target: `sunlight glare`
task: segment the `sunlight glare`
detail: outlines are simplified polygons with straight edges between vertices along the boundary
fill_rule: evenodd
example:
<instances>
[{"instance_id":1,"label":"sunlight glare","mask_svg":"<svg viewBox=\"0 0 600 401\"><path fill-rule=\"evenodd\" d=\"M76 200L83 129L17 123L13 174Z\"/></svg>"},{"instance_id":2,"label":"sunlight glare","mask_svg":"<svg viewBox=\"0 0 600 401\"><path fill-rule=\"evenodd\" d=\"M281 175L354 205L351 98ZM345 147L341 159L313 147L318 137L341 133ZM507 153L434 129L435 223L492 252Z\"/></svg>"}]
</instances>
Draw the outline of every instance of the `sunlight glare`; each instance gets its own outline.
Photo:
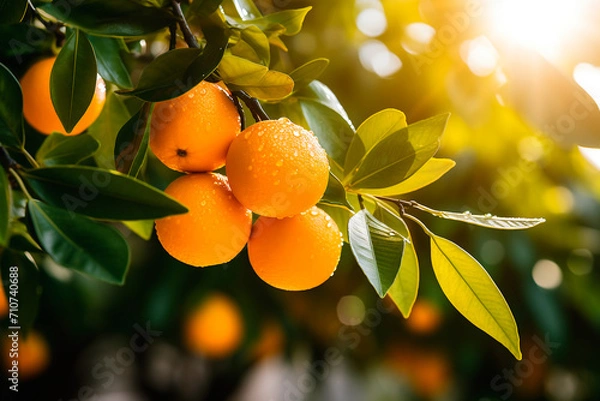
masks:
<instances>
[{"instance_id":1,"label":"sunlight glare","mask_svg":"<svg viewBox=\"0 0 600 401\"><path fill-rule=\"evenodd\" d=\"M554 58L563 46L569 41L571 33L579 25L581 20L585 15L586 9L585 4L590 0L497 0L492 8L492 29L495 35L503 41L524 46L538 51L543 55L549 58Z\"/></svg>"}]
</instances>

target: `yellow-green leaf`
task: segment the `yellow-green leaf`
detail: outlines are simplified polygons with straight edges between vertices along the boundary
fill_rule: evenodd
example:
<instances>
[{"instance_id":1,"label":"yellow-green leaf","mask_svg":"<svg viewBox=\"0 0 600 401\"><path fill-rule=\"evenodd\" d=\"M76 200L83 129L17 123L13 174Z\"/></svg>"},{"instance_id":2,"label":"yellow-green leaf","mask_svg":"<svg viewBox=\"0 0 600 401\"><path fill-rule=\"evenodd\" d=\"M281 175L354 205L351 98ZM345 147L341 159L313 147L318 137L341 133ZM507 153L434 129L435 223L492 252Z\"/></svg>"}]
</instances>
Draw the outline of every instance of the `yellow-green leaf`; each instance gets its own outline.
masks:
<instances>
[{"instance_id":1,"label":"yellow-green leaf","mask_svg":"<svg viewBox=\"0 0 600 401\"><path fill-rule=\"evenodd\" d=\"M460 247L451 241L428 232L431 238L431 259L434 272L443 292L455 308L472 323L505 346L519 361L522 357L519 336L516 322L506 301L487 271L473 257Z\"/></svg>"},{"instance_id":2,"label":"yellow-green leaf","mask_svg":"<svg viewBox=\"0 0 600 401\"><path fill-rule=\"evenodd\" d=\"M405 180L398 184L387 188L375 189L365 189L364 192L377 196L392 196L404 194L412 192L427 186L436 181L444 175L455 166L456 163L453 160L444 158L431 158L416 172Z\"/></svg>"}]
</instances>

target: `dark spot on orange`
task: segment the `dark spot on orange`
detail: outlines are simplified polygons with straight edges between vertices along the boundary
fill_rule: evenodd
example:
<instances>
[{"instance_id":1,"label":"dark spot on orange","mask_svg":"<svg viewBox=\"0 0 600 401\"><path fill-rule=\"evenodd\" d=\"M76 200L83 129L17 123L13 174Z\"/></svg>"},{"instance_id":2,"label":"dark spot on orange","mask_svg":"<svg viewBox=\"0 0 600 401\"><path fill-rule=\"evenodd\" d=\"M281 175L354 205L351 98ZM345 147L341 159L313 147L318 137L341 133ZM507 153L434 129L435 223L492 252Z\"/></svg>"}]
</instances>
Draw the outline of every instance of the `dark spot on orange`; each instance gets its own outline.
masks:
<instances>
[{"instance_id":1,"label":"dark spot on orange","mask_svg":"<svg viewBox=\"0 0 600 401\"><path fill-rule=\"evenodd\" d=\"M177 151L177 155L180 157L186 157L187 155L187 151L183 149L178 149Z\"/></svg>"}]
</instances>

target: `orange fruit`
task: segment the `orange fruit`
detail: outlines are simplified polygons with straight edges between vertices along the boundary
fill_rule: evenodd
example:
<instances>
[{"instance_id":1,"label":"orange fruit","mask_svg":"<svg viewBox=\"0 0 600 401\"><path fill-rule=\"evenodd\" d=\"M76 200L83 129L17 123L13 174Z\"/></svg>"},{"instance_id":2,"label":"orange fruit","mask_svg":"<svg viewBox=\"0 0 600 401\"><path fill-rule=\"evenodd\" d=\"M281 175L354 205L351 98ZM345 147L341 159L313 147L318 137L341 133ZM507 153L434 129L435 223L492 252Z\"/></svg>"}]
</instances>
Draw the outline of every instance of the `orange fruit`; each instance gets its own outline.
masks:
<instances>
[{"instance_id":1,"label":"orange fruit","mask_svg":"<svg viewBox=\"0 0 600 401\"><path fill-rule=\"evenodd\" d=\"M19 377L26 379L37 376L48 367L50 359L50 354L49 347L44 337L39 333L35 331L31 331L26 339L21 332L18 343L18 351L16 348L12 341L9 337L5 337L3 351L4 367L9 370L13 365L13 361L18 361ZM18 352L18 357L11 354Z\"/></svg>"},{"instance_id":2,"label":"orange fruit","mask_svg":"<svg viewBox=\"0 0 600 401\"><path fill-rule=\"evenodd\" d=\"M191 90L176 98L157 103L152 114L149 145L154 154L168 167L174 170L185 172L204 172L211 171L224 166L228 147L241 129L239 113L227 91L218 85L210 82L202 81Z\"/></svg>"},{"instance_id":3,"label":"orange fruit","mask_svg":"<svg viewBox=\"0 0 600 401\"><path fill-rule=\"evenodd\" d=\"M82 117L70 133L67 133L55 111L51 98L50 89L50 79L52 70L56 57L52 57L37 62L30 67L20 80L23 96L23 113L26 120L30 125L38 131L44 134L49 134L56 132L71 136L79 134L84 131L97 119L101 112L106 99L106 86L104 81L98 74L97 76L95 92L90 104Z\"/></svg>"},{"instance_id":4,"label":"orange fruit","mask_svg":"<svg viewBox=\"0 0 600 401\"><path fill-rule=\"evenodd\" d=\"M324 193L329 180L329 164L327 155L312 133L284 118L277 120L269 120L256 123L247 128L232 142L227 156L226 171L234 194L243 205L259 215L271 217L289 217L308 210L318 202Z\"/></svg>"},{"instance_id":5,"label":"orange fruit","mask_svg":"<svg viewBox=\"0 0 600 401\"><path fill-rule=\"evenodd\" d=\"M8 314L9 308L8 300L6 294L5 294L1 279L0 280L0 317L2 317Z\"/></svg>"},{"instance_id":6,"label":"orange fruit","mask_svg":"<svg viewBox=\"0 0 600 401\"><path fill-rule=\"evenodd\" d=\"M416 333L425 334L434 332L440 325L442 321L442 315L438 307L434 304L425 300L418 300L415 304L409 317L406 321L406 323L409 329Z\"/></svg>"},{"instance_id":7,"label":"orange fruit","mask_svg":"<svg viewBox=\"0 0 600 401\"><path fill-rule=\"evenodd\" d=\"M341 234L335 222L323 211L316 206L307 211L295 216L281 219L272 218L261 216L255 223L248 244L248 252L250 263L258 276L264 281L274 287L286 290L304 290L313 288L325 282L334 272L341 254L342 242Z\"/></svg>"},{"instance_id":8,"label":"orange fruit","mask_svg":"<svg viewBox=\"0 0 600 401\"><path fill-rule=\"evenodd\" d=\"M185 343L190 351L213 358L222 358L228 356L239 347L243 339L244 333L244 325L242 315L237 304L229 297L223 294L216 293L210 295L197 307L187 317L184 328Z\"/></svg>"},{"instance_id":9,"label":"orange fruit","mask_svg":"<svg viewBox=\"0 0 600 401\"><path fill-rule=\"evenodd\" d=\"M156 229L158 238L165 250L172 256L180 261L197 267L215 265L228 262L232 259L243 249L249 238L252 222L252 214L237 201L233 195L227 182L227 178L219 174L209 173L199 173L181 176L170 184L165 191L187 207L189 211L184 214L171 216L156 220Z\"/></svg>"}]
</instances>

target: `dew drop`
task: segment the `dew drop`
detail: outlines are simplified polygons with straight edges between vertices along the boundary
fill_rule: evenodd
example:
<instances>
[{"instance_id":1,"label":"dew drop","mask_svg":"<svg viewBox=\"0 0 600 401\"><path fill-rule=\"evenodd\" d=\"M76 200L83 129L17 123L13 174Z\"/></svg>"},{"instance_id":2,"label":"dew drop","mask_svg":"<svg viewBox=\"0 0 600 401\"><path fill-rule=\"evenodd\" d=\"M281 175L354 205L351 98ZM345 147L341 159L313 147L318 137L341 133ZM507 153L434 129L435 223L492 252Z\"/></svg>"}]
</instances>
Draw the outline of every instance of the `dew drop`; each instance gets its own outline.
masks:
<instances>
[{"instance_id":1,"label":"dew drop","mask_svg":"<svg viewBox=\"0 0 600 401\"><path fill-rule=\"evenodd\" d=\"M314 157L315 155L316 154L312 151L309 152L310 157Z\"/></svg>"},{"instance_id":2,"label":"dew drop","mask_svg":"<svg viewBox=\"0 0 600 401\"><path fill-rule=\"evenodd\" d=\"M484 218L487 219L491 219L493 216L489 213L488 213L484 215Z\"/></svg>"},{"instance_id":3,"label":"dew drop","mask_svg":"<svg viewBox=\"0 0 600 401\"><path fill-rule=\"evenodd\" d=\"M283 160L281 159L277 161L276 164L277 167L281 167L283 164Z\"/></svg>"},{"instance_id":4,"label":"dew drop","mask_svg":"<svg viewBox=\"0 0 600 401\"><path fill-rule=\"evenodd\" d=\"M328 223L327 223L326 227L329 228L333 227L332 226L332 223L330 222Z\"/></svg>"},{"instance_id":5,"label":"dew drop","mask_svg":"<svg viewBox=\"0 0 600 401\"><path fill-rule=\"evenodd\" d=\"M261 130L257 132L257 135L260 137L264 135L264 131L262 130Z\"/></svg>"},{"instance_id":6,"label":"dew drop","mask_svg":"<svg viewBox=\"0 0 600 401\"><path fill-rule=\"evenodd\" d=\"M298 151L296 150L294 150L293 155L294 157L298 157Z\"/></svg>"},{"instance_id":7,"label":"dew drop","mask_svg":"<svg viewBox=\"0 0 600 401\"><path fill-rule=\"evenodd\" d=\"M206 206L206 201L204 200L202 201L201 202L201 206Z\"/></svg>"},{"instance_id":8,"label":"dew drop","mask_svg":"<svg viewBox=\"0 0 600 401\"><path fill-rule=\"evenodd\" d=\"M278 186L280 184L280 180L275 180L273 184L274 186Z\"/></svg>"},{"instance_id":9,"label":"dew drop","mask_svg":"<svg viewBox=\"0 0 600 401\"><path fill-rule=\"evenodd\" d=\"M253 167L254 166L248 166L248 171L252 171Z\"/></svg>"},{"instance_id":10,"label":"dew drop","mask_svg":"<svg viewBox=\"0 0 600 401\"><path fill-rule=\"evenodd\" d=\"M316 216L318 215L318 211L313 209L313 210L310 211L310 213L312 216Z\"/></svg>"},{"instance_id":11,"label":"dew drop","mask_svg":"<svg viewBox=\"0 0 600 401\"><path fill-rule=\"evenodd\" d=\"M264 148L264 144L260 144L262 145L259 145L258 150L260 153Z\"/></svg>"},{"instance_id":12,"label":"dew drop","mask_svg":"<svg viewBox=\"0 0 600 401\"><path fill-rule=\"evenodd\" d=\"M295 137L299 137L300 136L300 132L298 131L294 131L293 134Z\"/></svg>"},{"instance_id":13,"label":"dew drop","mask_svg":"<svg viewBox=\"0 0 600 401\"><path fill-rule=\"evenodd\" d=\"M471 212L470 211L466 211L462 213L465 217L469 217L471 216Z\"/></svg>"}]
</instances>

